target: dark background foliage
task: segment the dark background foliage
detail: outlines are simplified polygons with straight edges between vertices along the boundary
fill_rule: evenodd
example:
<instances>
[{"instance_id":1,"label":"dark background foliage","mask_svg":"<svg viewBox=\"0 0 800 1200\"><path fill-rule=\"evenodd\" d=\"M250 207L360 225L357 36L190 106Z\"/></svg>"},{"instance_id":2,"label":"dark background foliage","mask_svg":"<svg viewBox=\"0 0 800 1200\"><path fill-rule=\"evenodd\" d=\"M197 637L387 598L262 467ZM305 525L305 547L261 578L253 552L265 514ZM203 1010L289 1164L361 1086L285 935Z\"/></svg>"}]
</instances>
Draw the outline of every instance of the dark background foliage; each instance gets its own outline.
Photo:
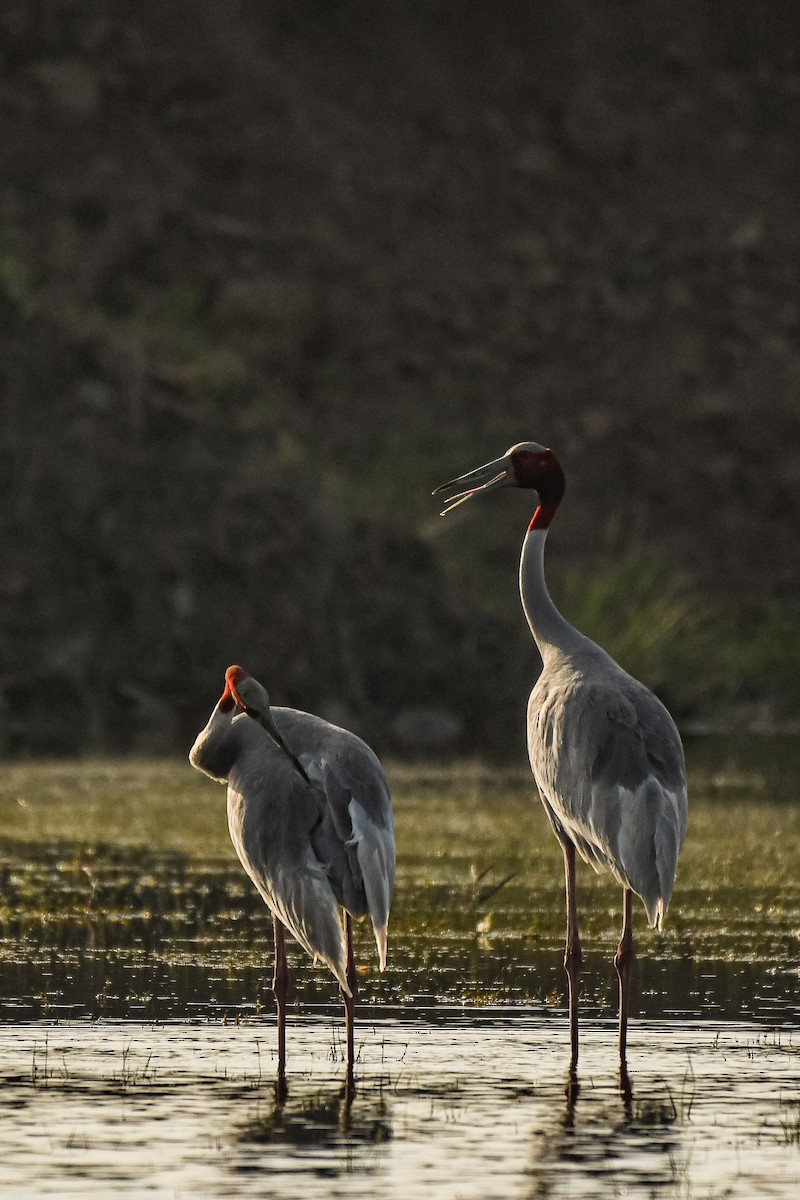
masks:
<instances>
[{"instance_id":1,"label":"dark background foliage","mask_svg":"<svg viewBox=\"0 0 800 1200\"><path fill-rule=\"evenodd\" d=\"M553 591L568 611L656 687L684 721L782 721L800 712L800 563L796 549L800 452L800 306L799 237L800 24L789 0L604 0L591 4L357 2L6 0L0 12L0 466L5 483L0 528L0 739L8 753L184 750L220 692L223 667L238 659L269 683L274 699L344 719L383 747L407 748L396 718L427 709L415 736L460 724L456 749L520 753L526 691L537 667L516 595L516 556L532 499L511 494L439 524L430 487L530 437L555 447L570 481L548 553Z\"/></svg>"}]
</instances>

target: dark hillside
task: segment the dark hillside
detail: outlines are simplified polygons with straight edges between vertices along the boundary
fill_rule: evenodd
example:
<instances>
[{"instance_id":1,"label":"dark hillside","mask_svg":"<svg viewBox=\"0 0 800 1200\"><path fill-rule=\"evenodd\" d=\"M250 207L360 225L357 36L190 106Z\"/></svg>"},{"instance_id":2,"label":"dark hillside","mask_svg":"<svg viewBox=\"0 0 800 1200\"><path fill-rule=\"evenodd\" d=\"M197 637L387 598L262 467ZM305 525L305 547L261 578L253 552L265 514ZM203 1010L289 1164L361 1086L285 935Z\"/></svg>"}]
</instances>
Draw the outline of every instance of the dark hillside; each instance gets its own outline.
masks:
<instances>
[{"instance_id":1,"label":"dark hillside","mask_svg":"<svg viewBox=\"0 0 800 1200\"><path fill-rule=\"evenodd\" d=\"M531 499L516 495L439 524L429 488L530 436L554 446L564 461L570 487L549 548L553 590L571 614L649 679L685 719L788 719L800 713L800 559L795 548L800 486L800 153L800 24L789 1L560 4L259 2L137 5L121 0L7 0L0 13L0 400L8 500L0 516L0 731L9 752L183 748L218 693L223 667L237 658L265 676L277 700L340 715L386 746L404 709L439 707L464 723L460 749L516 749L534 660L515 594L515 559Z\"/></svg>"}]
</instances>

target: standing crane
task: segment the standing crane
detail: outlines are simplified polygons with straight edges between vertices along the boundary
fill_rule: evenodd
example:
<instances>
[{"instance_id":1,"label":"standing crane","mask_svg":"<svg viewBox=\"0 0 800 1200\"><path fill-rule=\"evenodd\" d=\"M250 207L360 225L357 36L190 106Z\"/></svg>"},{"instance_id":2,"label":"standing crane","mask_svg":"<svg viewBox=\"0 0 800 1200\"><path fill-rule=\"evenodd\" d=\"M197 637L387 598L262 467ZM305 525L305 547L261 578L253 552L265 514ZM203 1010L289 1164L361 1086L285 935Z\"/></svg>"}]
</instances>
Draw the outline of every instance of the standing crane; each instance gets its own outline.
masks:
<instances>
[{"instance_id":1,"label":"standing crane","mask_svg":"<svg viewBox=\"0 0 800 1200\"><path fill-rule=\"evenodd\" d=\"M650 927L661 928L673 890L679 854L687 828L687 792L683 751L678 731L667 710L649 689L626 673L603 649L572 627L558 611L548 593L544 576L544 550L548 529L565 492L565 475L553 451L536 443L526 442L511 447L502 457L440 486L436 493L464 483L470 486L449 497L442 516L475 496L510 487L535 489L539 500L522 546L519 580L522 606L542 660L542 671L530 695L527 713L528 747L531 768L547 815L563 850L566 881L567 938L564 963L568 981L572 1070L578 1062L578 991L582 957L577 914L575 878L576 850L596 871L609 870L623 889L623 926L614 961L619 981L619 1050L621 1071L625 1072L630 979L633 960L632 894L642 898Z\"/></svg>"},{"instance_id":2,"label":"standing crane","mask_svg":"<svg viewBox=\"0 0 800 1200\"><path fill-rule=\"evenodd\" d=\"M381 764L370 748L357 736L316 716L289 708L271 707L266 689L239 665L227 668L224 692L188 756L193 767L226 785L229 833L239 860L272 913L275 945L274 991L278 1018L278 1093L285 1094L285 1017L289 978L284 933L287 928L309 954L324 961L338 981L345 1001L348 1089L353 1086L356 977L352 938L352 919L370 915L382 971L386 965L388 920L395 878L394 824L389 789Z\"/></svg>"}]
</instances>

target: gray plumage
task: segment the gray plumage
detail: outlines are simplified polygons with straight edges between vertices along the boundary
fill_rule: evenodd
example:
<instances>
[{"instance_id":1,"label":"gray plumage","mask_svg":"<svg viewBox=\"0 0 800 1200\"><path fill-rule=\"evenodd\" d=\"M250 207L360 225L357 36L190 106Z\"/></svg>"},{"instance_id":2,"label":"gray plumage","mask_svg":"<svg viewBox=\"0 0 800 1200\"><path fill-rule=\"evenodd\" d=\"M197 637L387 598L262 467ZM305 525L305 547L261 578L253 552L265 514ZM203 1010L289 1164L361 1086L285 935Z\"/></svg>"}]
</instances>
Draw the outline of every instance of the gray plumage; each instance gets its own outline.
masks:
<instances>
[{"instance_id":1,"label":"gray plumage","mask_svg":"<svg viewBox=\"0 0 800 1200\"><path fill-rule=\"evenodd\" d=\"M620 668L597 647L576 645L551 656L530 696L528 707L528 749L532 771L550 822L562 845L568 839L595 870L609 870L623 887L630 887L643 901L650 925L660 927L672 894L679 852L685 835L687 809L682 747L670 716L654 695Z\"/></svg>"},{"instance_id":2,"label":"gray plumage","mask_svg":"<svg viewBox=\"0 0 800 1200\"><path fill-rule=\"evenodd\" d=\"M631 909L632 893L641 897L651 926L661 927L674 887L678 858L687 826L687 793L683 752L678 732L667 710L647 688L625 672L606 652L571 626L556 609L546 587L543 562L545 537L566 489L563 471L551 449L529 441L510 448L503 456L435 490L441 491L461 482L470 486L449 497L443 515L476 496L508 487L532 488L540 499L524 540L520 561L520 591L523 608L542 660L542 670L530 696L527 713L529 759L541 800L564 852L567 918L565 966L569 982L570 1031L573 1069L578 1060L578 983L582 962L575 884L575 851L596 869L610 871L623 888L623 930L614 960L620 984L619 1050L621 1067L625 1067L630 975L634 954Z\"/></svg>"},{"instance_id":3,"label":"gray plumage","mask_svg":"<svg viewBox=\"0 0 800 1200\"><path fill-rule=\"evenodd\" d=\"M520 590L524 610L544 663L528 703L528 750L532 771L550 822L563 846L568 840L595 870L609 870L623 887L630 888L643 900L650 925L661 927L673 890L679 854L687 828L687 796L683 750L678 732L667 710L649 689L625 672L606 652L570 625L554 607L544 582L543 556L547 527L528 530L520 560Z\"/></svg>"},{"instance_id":4,"label":"gray plumage","mask_svg":"<svg viewBox=\"0 0 800 1200\"><path fill-rule=\"evenodd\" d=\"M341 907L355 917L371 916L382 968L386 960L387 928L395 875L394 826L388 785L379 760L359 737L320 718L301 711L267 705L268 715L303 767L307 780L259 722L223 697L189 753L192 766L228 786L228 820L231 839L244 868L272 912L311 955L324 960L349 996ZM249 676L247 683L265 692Z\"/></svg>"}]
</instances>

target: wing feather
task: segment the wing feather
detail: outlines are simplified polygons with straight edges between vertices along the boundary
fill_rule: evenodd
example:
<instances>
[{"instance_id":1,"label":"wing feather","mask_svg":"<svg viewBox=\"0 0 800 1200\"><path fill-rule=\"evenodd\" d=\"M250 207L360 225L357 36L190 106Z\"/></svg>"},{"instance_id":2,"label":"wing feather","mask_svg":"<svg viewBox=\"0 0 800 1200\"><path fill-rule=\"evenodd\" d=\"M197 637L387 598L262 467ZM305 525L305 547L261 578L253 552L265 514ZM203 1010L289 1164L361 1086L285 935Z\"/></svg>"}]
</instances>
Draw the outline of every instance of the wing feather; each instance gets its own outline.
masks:
<instances>
[{"instance_id":1,"label":"wing feather","mask_svg":"<svg viewBox=\"0 0 800 1200\"><path fill-rule=\"evenodd\" d=\"M324 961L347 993L345 944L338 902L325 869L314 853L309 838L311 829L318 823L320 808L324 806L324 796L317 788L311 792L293 768L282 779L279 789L273 776L271 787L271 805L258 806L248 802L232 780L228 783L228 816L230 836L239 859L270 910L284 925L309 954Z\"/></svg>"},{"instance_id":2,"label":"wing feather","mask_svg":"<svg viewBox=\"0 0 800 1200\"><path fill-rule=\"evenodd\" d=\"M393 829L379 826L373 821L357 798L353 797L349 806L352 822L353 836L350 844L355 847L379 954L380 968L385 969L387 954L387 929L395 876L395 846Z\"/></svg>"},{"instance_id":3,"label":"wing feather","mask_svg":"<svg viewBox=\"0 0 800 1200\"><path fill-rule=\"evenodd\" d=\"M330 815L329 827L321 826L320 846L315 843L316 850L335 864L337 857L336 839L346 855L345 863L339 858L340 877L331 879L345 907L357 917L369 912L375 935L381 969L386 966L388 921L395 880L395 839L389 791L382 769L370 760L351 759L345 763L321 758L312 765L324 788Z\"/></svg>"},{"instance_id":4,"label":"wing feather","mask_svg":"<svg viewBox=\"0 0 800 1200\"><path fill-rule=\"evenodd\" d=\"M541 679L531 694L528 718L530 762L547 814L559 839L572 841L579 853L596 871L609 870L623 886L632 888L642 899L651 925L660 925L673 890L678 856L686 830L687 800L682 746L671 716L652 693L613 664L607 682L588 682L579 671L563 671Z\"/></svg>"},{"instance_id":5,"label":"wing feather","mask_svg":"<svg viewBox=\"0 0 800 1200\"><path fill-rule=\"evenodd\" d=\"M283 708L272 708L273 718L290 746L294 748L310 780L311 787L271 744L264 731L250 719L241 736L247 740L229 778L228 809L230 834L242 864L270 908L306 950L324 960L345 988L345 948L339 908L344 907L353 917L371 916L382 968L386 960L387 926L395 876L395 850L393 818L388 784L380 762L368 746L355 735L310 714Z\"/></svg>"},{"instance_id":6,"label":"wing feather","mask_svg":"<svg viewBox=\"0 0 800 1200\"><path fill-rule=\"evenodd\" d=\"M336 977L346 994L351 994L346 977L346 951L340 910L325 871L309 848L306 858L305 870L290 872L278 871L267 881L254 880L268 906L309 954L324 961Z\"/></svg>"}]
</instances>

